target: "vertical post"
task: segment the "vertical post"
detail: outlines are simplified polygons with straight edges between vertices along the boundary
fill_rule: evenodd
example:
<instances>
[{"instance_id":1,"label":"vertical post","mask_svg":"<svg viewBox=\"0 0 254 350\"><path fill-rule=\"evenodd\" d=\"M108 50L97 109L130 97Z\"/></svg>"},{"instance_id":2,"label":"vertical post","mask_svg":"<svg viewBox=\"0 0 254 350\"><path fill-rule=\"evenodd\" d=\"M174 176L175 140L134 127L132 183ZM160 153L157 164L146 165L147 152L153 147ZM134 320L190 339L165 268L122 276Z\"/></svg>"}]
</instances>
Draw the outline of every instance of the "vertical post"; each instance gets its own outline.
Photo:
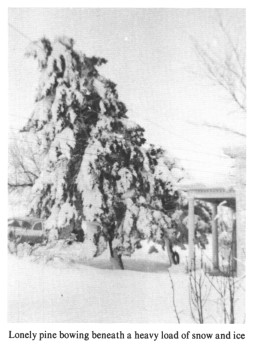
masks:
<instances>
[{"instance_id":1,"label":"vertical post","mask_svg":"<svg viewBox=\"0 0 254 350\"><path fill-rule=\"evenodd\" d=\"M189 268L191 269L193 267L195 250L194 242L195 236L195 225L194 206L194 197L190 196L192 197L189 197L188 219L188 236L189 254Z\"/></svg>"},{"instance_id":2,"label":"vertical post","mask_svg":"<svg viewBox=\"0 0 254 350\"><path fill-rule=\"evenodd\" d=\"M218 248L219 250L218 241L218 230L217 219L215 219L217 214L217 205L216 203L212 203L212 259L213 269L214 271L218 271L219 269L219 259Z\"/></svg>"},{"instance_id":3,"label":"vertical post","mask_svg":"<svg viewBox=\"0 0 254 350\"><path fill-rule=\"evenodd\" d=\"M233 223L232 240L232 271L230 272L235 273L237 272L237 242L236 225L236 221L235 219Z\"/></svg>"}]
</instances>

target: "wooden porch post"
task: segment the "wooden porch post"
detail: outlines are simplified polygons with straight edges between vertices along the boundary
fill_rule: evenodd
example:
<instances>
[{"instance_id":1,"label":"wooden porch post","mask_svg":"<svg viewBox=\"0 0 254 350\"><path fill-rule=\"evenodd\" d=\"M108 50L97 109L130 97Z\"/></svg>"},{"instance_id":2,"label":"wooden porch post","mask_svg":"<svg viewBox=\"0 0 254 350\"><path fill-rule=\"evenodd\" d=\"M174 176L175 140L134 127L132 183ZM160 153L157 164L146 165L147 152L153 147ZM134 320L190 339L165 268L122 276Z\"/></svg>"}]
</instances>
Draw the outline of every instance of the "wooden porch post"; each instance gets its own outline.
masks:
<instances>
[{"instance_id":1,"label":"wooden porch post","mask_svg":"<svg viewBox=\"0 0 254 350\"><path fill-rule=\"evenodd\" d=\"M235 273L233 272L237 273L237 233L236 229L237 225L236 224L236 220L234 220L232 236L232 271L230 272Z\"/></svg>"},{"instance_id":2,"label":"wooden porch post","mask_svg":"<svg viewBox=\"0 0 254 350\"><path fill-rule=\"evenodd\" d=\"M219 259L218 248L219 250L218 241L218 230L217 219L215 219L217 214L217 205L216 203L212 203L212 259L213 269L214 271L218 271L219 269Z\"/></svg>"},{"instance_id":3,"label":"wooden porch post","mask_svg":"<svg viewBox=\"0 0 254 350\"><path fill-rule=\"evenodd\" d=\"M193 265L195 261L194 262L195 255L194 257L195 251L194 241L195 237L195 225L194 206L194 197L190 196L192 197L189 197L188 219L188 235L189 255L189 269L192 269Z\"/></svg>"}]
</instances>

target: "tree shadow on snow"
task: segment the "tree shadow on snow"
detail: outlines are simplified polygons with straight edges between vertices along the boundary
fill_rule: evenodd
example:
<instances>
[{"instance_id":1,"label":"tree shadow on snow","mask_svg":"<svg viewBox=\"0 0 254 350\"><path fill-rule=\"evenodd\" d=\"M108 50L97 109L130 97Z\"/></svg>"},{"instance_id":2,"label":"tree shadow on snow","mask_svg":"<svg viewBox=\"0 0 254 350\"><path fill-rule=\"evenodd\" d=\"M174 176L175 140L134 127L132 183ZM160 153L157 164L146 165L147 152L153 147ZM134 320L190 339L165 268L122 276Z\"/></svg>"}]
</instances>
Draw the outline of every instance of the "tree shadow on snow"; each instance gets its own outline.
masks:
<instances>
[{"instance_id":1,"label":"tree shadow on snow","mask_svg":"<svg viewBox=\"0 0 254 350\"><path fill-rule=\"evenodd\" d=\"M137 259L139 260L128 258L123 258L124 269L128 271L148 272L155 273L168 272L169 264L166 262L155 261L151 261L143 259ZM90 260L85 263L88 266L94 267L100 269L107 269L112 270L113 268L109 259L95 259L97 258Z\"/></svg>"}]
</instances>

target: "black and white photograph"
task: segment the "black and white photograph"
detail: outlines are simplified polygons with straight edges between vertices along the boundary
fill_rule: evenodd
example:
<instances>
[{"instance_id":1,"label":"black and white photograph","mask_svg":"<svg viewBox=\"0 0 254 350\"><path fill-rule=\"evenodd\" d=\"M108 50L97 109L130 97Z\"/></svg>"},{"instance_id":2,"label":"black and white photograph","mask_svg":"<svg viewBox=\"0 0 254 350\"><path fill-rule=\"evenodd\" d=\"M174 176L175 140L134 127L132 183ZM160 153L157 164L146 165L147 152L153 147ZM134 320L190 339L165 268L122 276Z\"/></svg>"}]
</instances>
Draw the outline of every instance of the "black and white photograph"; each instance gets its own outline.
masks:
<instances>
[{"instance_id":1,"label":"black and white photograph","mask_svg":"<svg viewBox=\"0 0 254 350\"><path fill-rule=\"evenodd\" d=\"M245 8L176 8L10 7L8 11L8 150L8 226L5 230L8 267L7 319L9 323L158 324L244 324L249 311L246 307L246 23Z\"/></svg>"}]
</instances>

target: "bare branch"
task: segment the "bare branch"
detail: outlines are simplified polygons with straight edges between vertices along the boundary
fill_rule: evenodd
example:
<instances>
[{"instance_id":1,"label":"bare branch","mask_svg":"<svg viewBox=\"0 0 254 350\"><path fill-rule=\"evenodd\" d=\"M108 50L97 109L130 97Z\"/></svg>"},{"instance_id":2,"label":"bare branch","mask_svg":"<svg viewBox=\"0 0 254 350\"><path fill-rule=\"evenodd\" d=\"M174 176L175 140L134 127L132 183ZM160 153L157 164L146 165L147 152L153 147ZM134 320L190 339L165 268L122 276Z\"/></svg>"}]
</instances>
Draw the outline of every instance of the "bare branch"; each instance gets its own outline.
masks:
<instances>
[{"instance_id":1,"label":"bare branch","mask_svg":"<svg viewBox=\"0 0 254 350\"><path fill-rule=\"evenodd\" d=\"M169 272L169 276L171 284L172 292L172 299L174 310L177 320L180 325L181 322L180 321L179 314L177 310L175 299L175 290L174 283L172 277L170 273L170 270Z\"/></svg>"},{"instance_id":2,"label":"bare branch","mask_svg":"<svg viewBox=\"0 0 254 350\"><path fill-rule=\"evenodd\" d=\"M20 138L20 134L16 134L12 137L15 141L9 145L9 182L8 186L10 190L15 188L20 187L32 186L37 178L39 177L40 171L40 155L36 153L36 142L34 147L31 147L27 141Z\"/></svg>"},{"instance_id":3,"label":"bare branch","mask_svg":"<svg viewBox=\"0 0 254 350\"><path fill-rule=\"evenodd\" d=\"M226 131L239 136L245 137L247 136L243 133L237 131L225 126L221 126L208 123L204 123L206 124L202 124L206 127L214 128L224 131Z\"/></svg>"},{"instance_id":4,"label":"bare branch","mask_svg":"<svg viewBox=\"0 0 254 350\"><path fill-rule=\"evenodd\" d=\"M245 57L244 50L241 51L234 42L233 38L228 28L224 24L219 12L217 12L218 18L217 16L218 27L220 31L220 36L224 43L222 43L220 47L214 49L209 46L202 46L195 38L191 37L193 44L194 50L204 70L206 76L217 85L223 88L226 93L230 96L232 101L243 111L246 112L246 84L245 61Z\"/></svg>"}]
</instances>

